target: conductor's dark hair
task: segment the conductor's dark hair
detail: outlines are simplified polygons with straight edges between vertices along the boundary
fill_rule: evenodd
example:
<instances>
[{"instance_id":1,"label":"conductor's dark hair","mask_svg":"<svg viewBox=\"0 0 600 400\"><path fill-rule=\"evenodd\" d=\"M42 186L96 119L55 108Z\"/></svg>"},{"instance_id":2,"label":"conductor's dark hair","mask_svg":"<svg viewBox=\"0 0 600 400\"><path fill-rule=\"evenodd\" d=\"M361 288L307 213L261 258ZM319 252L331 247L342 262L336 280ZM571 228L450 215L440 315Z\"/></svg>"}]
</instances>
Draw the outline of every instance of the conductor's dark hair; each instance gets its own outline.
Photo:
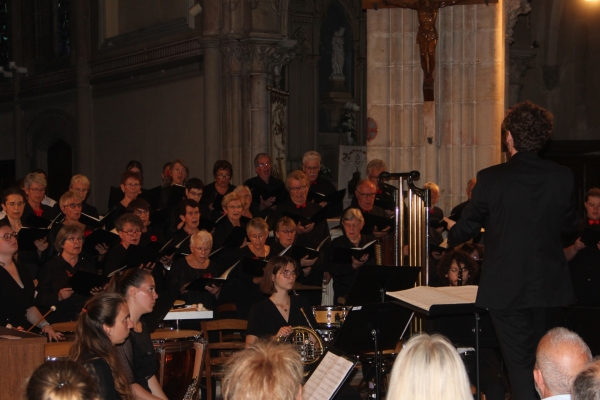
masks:
<instances>
[{"instance_id":1,"label":"conductor's dark hair","mask_svg":"<svg viewBox=\"0 0 600 400\"><path fill-rule=\"evenodd\" d=\"M2 192L2 198L1 200L2 204L6 205L8 195L17 195L22 197L23 201L26 201L26 194L20 187L16 186L12 186L7 188Z\"/></svg>"},{"instance_id":2,"label":"conductor's dark hair","mask_svg":"<svg viewBox=\"0 0 600 400\"><path fill-rule=\"evenodd\" d=\"M272 280L272 276L277 274L280 270L285 268L288 264L292 264L294 267L297 276L298 276L299 270L297 262L289 256L283 255L285 256L276 256L269 260L264 270L262 279L259 287L262 292L269 295L275 293L275 288L274 284Z\"/></svg>"},{"instance_id":3,"label":"conductor's dark hair","mask_svg":"<svg viewBox=\"0 0 600 400\"><path fill-rule=\"evenodd\" d=\"M437 272L439 277L445 285L449 285L449 279L445 276L448 274L453 262L456 261L457 265L463 265L463 268L469 272L469 277L467 282L463 284L472 284L478 273L477 265L471 257L465 252L458 250L451 250L444 253L437 267Z\"/></svg>"},{"instance_id":4,"label":"conductor's dark hair","mask_svg":"<svg viewBox=\"0 0 600 400\"><path fill-rule=\"evenodd\" d=\"M130 169L135 168L139 169L141 175L143 175L143 168L141 162L140 162L136 160L132 160L127 163L126 170L127 171L132 170Z\"/></svg>"},{"instance_id":5,"label":"conductor's dark hair","mask_svg":"<svg viewBox=\"0 0 600 400\"><path fill-rule=\"evenodd\" d=\"M204 188L204 185L202 181L198 178L192 178L188 180L187 181L185 185L186 189L189 191L192 189L196 189L200 190Z\"/></svg>"},{"instance_id":6,"label":"conductor's dark hair","mask_svg":"<svg viewBox=\"0 0 600 400\"><path fill-rule=\"evenodd\" d=\"M529 151L537 153L551 136L553 127L553 115L547 110L529 101L525 101L510 108L507 112L502 124L502 133L510 132L512 136L514 144L514 148L518 151Z\"/></svg>"},{"instance_id":7,"label":"conductor's dark hair","mask_svg":"<svg viewBox=\"0 0 600 400\"><path fill-rule=\"evenodd\" d=\"M591 197L596 197L600 198L600 188L592 188L590 189L589 189L585 196L585 197L584 201L587 202L590 196Z\"/></svg>"},{"instance_id":8,"label":"conductor's dark hair","mask_svg":"<svg viewBox=\"0 0 600 400\"><path fill-rule=\"evenodd\" d=\"M83 366L71 360L62 360L53 362L45 362L36 369L28 380L26 395L26 400L93 400L98 399L98 391L95 381Z\"/></svg>"},{"instance_id":9,"label":"conductor's dark hair","mask_svg":"<svg viewBox=\"0 0 600 400\"><path fill-rule=\"evenodd\" d=\"M232 165L229 161L225 160L217 160L214 165L213 168L213 176L216 177L218 170L228 170L229 174L231 175L233 174L233 170Z\"/></svg>"},{"instance_id":10,"label":"conductor's dark hair","mask_svg":"<svg viewBox=\"0 0 600 400\"><path fill-rule=\"evenodd\" d=\"M182 216L186 215L186 207L196 208L200 209L199 203L192 199L187 198L182 200L179 204L179 215Z\"/></svg>"},{"instance_id":11,"label":"conductor's dark hair","mask_svg":"<svg viewBox=\"0 0 600 400\"><path fill-rule=\"evenodd\" d=\"M117 293L126 298L127 297L127 293L130 287L140 288L147 276L153 277L148 270L134 268L123 271L120 271L113 275L107 288L107 292Z\"/></svg>"}]
</instances>

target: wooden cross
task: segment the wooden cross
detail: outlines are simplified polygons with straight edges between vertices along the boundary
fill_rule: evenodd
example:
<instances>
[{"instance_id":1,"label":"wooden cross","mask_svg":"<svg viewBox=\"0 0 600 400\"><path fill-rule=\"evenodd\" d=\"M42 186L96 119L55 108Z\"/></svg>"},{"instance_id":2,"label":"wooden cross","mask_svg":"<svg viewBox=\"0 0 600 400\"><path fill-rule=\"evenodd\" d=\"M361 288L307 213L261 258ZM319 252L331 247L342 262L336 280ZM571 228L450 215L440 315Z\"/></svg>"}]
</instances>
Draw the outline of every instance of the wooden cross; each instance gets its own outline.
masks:
<instances>
[{"instance_id":1,"label":"wooden cross","mask_svg":"<svg viewBox=\"0 0 600 400\"><path fill-rule=\"evenodd\" d=\"M423 92L424 96L424 101L434 101L434 78L433 74L435 67L435 51L438 39L438 34L435 26L439 9L444 7L456 5L497 3L499 0L362 0L362 8L367 9L372 8L376 10L379 8L407 8L417 11L419 23L419 28L417 34L417 42L419 46L421 64L424 74Z\"/></svg>"}]
</instances>

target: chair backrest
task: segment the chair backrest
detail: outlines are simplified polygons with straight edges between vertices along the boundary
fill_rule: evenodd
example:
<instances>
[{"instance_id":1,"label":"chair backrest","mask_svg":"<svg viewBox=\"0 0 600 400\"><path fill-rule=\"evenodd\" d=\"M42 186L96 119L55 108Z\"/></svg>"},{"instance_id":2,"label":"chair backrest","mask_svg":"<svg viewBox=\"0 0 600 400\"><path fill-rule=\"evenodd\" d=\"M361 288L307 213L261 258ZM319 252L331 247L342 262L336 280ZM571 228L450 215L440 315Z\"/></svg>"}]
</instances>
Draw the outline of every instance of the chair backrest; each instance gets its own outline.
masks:
<instances>
[{"instance_id":1,"label":"chair backrest","mask_svg":"<svg viewBox=\"0 0 600 400\"><path fill-rule=\"evenodd\" d=\"M247 321L238 319L223 319L221 320L214 320L201 323L204 338L209 342L208 348L214 348L209 341L209 331L219 331L219 342L223 343L234 342L238 343L242 341L242 337L238 332L247 330Z\"/></svg>"}]
</instances>

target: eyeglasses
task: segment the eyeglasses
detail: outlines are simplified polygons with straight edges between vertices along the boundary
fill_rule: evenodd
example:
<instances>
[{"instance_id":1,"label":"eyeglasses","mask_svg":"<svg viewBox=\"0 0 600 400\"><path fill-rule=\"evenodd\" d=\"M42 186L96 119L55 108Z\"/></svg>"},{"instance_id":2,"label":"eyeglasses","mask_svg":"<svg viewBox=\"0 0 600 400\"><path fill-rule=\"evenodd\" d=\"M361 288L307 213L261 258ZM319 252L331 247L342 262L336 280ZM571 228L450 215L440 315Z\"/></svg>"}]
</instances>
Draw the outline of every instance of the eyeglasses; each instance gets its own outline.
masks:
<instances>
[{"instance_id":1,"label":"eyeglasses","mask_svg":"<svg viewBox=\"0 0 600 400\"><path fill-rule=\"evenodd\" d=\"M190 196L199 197L201 197L203 195L203 191L190 191L188 192Z\"/></svg>"},{"instance_id":2,"label":"eyeglasses","mask_svg":"<svg viewBox=\"0 0 600 400\"><path fill-rule=\"evenodd\" d=\"M267 162L263 163L259 163L258 166L259 167L267 167L271 165L271 163Z\"/></svg>"},{"instance_id":3,"label":"eyeglasses","mask_svg":"<svg viewBox=\"0 0 600 400\"><path fill-rule=\"evenodd\" d=\"M216 178L227 179L228 179L232 176L228 174L218 174L217 173Z\"/></svg>"},{"instance_id":4,"label":"eyeglasses","mask_svg":"<svg viewBox=\"0 0 600 400\"><path fill-rule=\"evenodd\" d=\"M294 230L281 230L277 232L280 232L287 235L290 234L294 234L297 232Z\"/></svg>"},{"instance_id":5,"label":"eyeglasses","mask_svg":"<svg viewBox=\"0 0 600 400\"><path fill-rule=\"evenodd\" d=\"M67 207L67 206L71 208L71 209L82 208L82 203L69 203L71 204L67 204L62 207Z\"/></svg>"},{"instance_id":6,"label":"eyeglasses","mask_svg":"<svg viewBox=\"0 0 600 400\"><path fill-rule=\"evenodd\" d=\"M128 183L124 185L131 188L137 188L141 186L139 183Z\"/></svg>"},{"instance_id":7,"label":"eyeglasses","mask_svg":"<svg viewBox=\"0 0 600 400\"><path fill-rule=\"evenodd\" d=\"M36 193L44 193L46 189L44 188L29 188L29 191Z\"/></svg>"},{"instance_id":8,"label":"eyeglasses","mask_svg":"<svg viewBox=\"0 0 600 400\"><path fill-rule=\"evenodd\" d=\"M284 270L282 271L281 272L281 276L282 274L285 278L296 277L298 275L295 270Z\"/></svg>"},{"instance_id":9,"label":"eyeglasses","mask_svg":"<svg viewBox=\"0 0 600 400\"><path fill-rule=\"evenodd\" d=\"M174 168L173 171L177 173L183 173L187 171L183 168Z\"/></svg>"},{"instance_id":10,"label":"eyeglasses","mask_svg":"<svg viewBox=\"0 0 600 400\"><path fill-rule=\"evenodd\" d=\"M291 187L289 188L290 192L298 192L304 189L306 189L307 186L305 185L303 186L295 187Z\"/></svg>"},{"instance_id":11,"label":"eyeglasses","mask_svg":"<svg viewBox=\"0 0 600 400\"><path fill-rule=\"evenodd\" d=\"M240 205L227 205L226 207L231 210L241 209L244 208Z\"/></svg>"},{"instance_id":12,"label":"eyeglasses","mask_svg":"<svg viewBox=\"0 0 600 400\"><path fill-rule=\"evenodd\" d=\"M136 236L141 234L142 233L141 230L137 229L136 230L124 231L124 230L120 232L126 233L129 236Z\"/></svg>"},{"instance_id":13,"label":"eyeglasses","mask_svg":"<svg viewBox=\"0 0 600 400\"><path fill-rule=\"evenodd\" d=\"M265 235L262 233L258 233L260 234L253 234L249 235L250 239L256 239L260 240L264 239Z\"/></svg>"},{"instance_id":14,"label":"eyeglasses","mask_svg":"<svg viewBox=\"0 0 600 400\"><path fill-rule=\"evenodd\" d=\"M190 246L191 248L196 250L202 253L210 253L211 249L211 247L200 247Z\"/></svg>"},{"instance_id":15,"label":"eyeglasses","mask_svg":"<svg viewBox=\"0 0 600 400\"><path fill-rule=\"evenodd\" d=\"M24 202L22 201L18 201L20 202L9 202L5 204L10 207L16 207L14 206L20 207L24 205Z\"/></svg>"},{"instance_id":16,"label":"eyeglasses","mask_svg":"<svg viewBox=\"0 0 600 400\"><path fill-rule=\"evenodd\" d=\"M316 166L310 167L304 166L304 170L305 169L309 171L316 171L320 169L320 166Z\"/></svg>"},{"instance_id":17,"label":"eyeglasses","mask_svg":"<svg viewBox=\"0 0 600 400\"><path fill-rule=\"evenodd\" d=\"M358 193L361 198L366 199L372 199L376 197L376 194L374 193L364 193L357 191L355 192Z\"/></svg>"},{"instance_id":18,"label":"eyeglasses","mask_svg":"<svg viewBox=\"0 0 600 400\"><path fill-rule=\"evenodd\" d=\"M7 233L2 236L1 236L5 241L9 241L14 237L16 239L18 238L18 234L15 232L11 233Z\"/></svg>"},{"instance_id":19,"label":"eyeglasses","mask_svg":"<svg viewBox=\"0 0 600 400\"><path fill-rule=\"evenodd\" d=\"M459 273L459 269L457 268L452 268L451 267L450 272L455 273ZM468 273L468 270L465 268L463 268L463 274Z\"/></svg>"},{"instance_id":20,"label":"eyeglasses","mask_svg":"<svg viewBox=\"0 0 600 400\"><path fill-rule=\"evenodd\" d=\"M83 237L69 237L65 240L68 241L71 243L80 243L84 241Z\"/></svg>"},{"instance_id":21,"label":"eyeglasses","mask_svg":"<svg viewBox=\"0 0 600 400\"><path fill-rule=\"evenodd\" d=\"M72 190L78 193L86 193L90 190L89 189L85 189L76 188L72 189Z\"/></svg>"},{"instance_id":22,"label":"eyeglasses","mask_svg":"<svg viewBox=\"0 0 600 400\"><path fill-rule=\"evenodd\" d=\"M134 214L138 216L147 215L150 213L148 210L140 209L138 209L134 211Z\"/></svg>"}]
</instances>

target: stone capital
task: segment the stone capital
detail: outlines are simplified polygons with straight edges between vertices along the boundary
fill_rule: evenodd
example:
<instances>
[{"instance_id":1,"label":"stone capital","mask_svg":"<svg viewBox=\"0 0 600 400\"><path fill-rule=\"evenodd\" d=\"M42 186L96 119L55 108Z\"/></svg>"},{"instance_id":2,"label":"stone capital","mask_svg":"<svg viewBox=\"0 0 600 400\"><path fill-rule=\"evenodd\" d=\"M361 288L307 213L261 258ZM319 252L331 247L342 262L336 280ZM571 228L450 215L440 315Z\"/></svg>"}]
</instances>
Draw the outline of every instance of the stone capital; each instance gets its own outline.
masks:
<instances>
[{"instance_id":1,"label":"stone capital","mask_svg":"<svg viewBox=\"0 0 600 400\"><path fill-rule=\"evenodd\" d=\"M233 40L231 41L226 41L221 43L219 48L221 52L224 56L227 61L227 65L229 72L234 74L241 73L242 68L243 56L243 47L238 40Z\"/></svg>"},{"instance_id":2,"label":"stone capital","mask_svg":"<svg viewBox=\"0 0 600 400\"><path fill-rule=\"evenodd\" d=\"M250 73L261 73L261 72L278 75L282 67L296 57L295 49L296 45L296 41L292 40L282 40L277 42L269 41L258 41L254 39L250 41L244 41L244 46L242 50L242 57L244 61L248 66Z\"/></svg>"}]
</instances>

